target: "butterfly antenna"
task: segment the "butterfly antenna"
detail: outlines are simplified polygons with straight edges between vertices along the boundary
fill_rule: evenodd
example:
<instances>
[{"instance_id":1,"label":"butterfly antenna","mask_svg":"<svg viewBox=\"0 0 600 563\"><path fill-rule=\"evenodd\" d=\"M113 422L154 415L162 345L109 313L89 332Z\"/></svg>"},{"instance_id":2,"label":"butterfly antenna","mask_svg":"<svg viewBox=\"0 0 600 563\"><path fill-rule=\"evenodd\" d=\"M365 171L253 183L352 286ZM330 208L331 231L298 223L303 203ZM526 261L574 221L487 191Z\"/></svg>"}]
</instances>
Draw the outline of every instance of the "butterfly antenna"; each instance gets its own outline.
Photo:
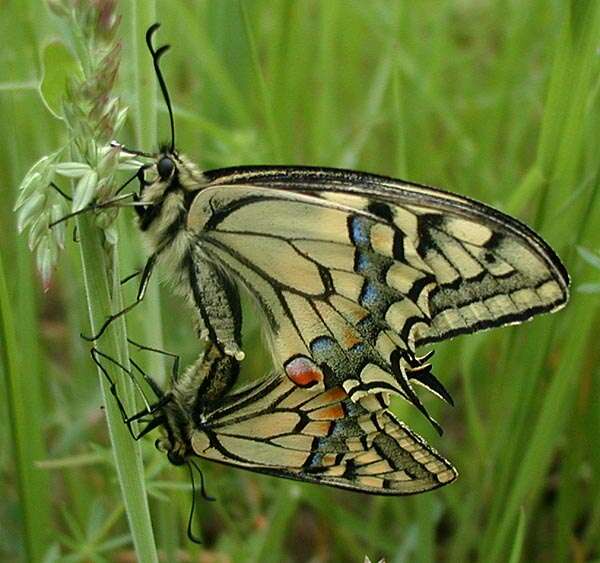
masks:
<instances>
[{"instance_id":1,"label":"butterfly antenna","mask_svg":"<svg viewBox=\"0 0 600 563\"><path fill-rule=\"evenodd\" d=\"M171 133L171 137L170 152L174 152L175 146L175 130L173 113L170 99L165 81L160 68L160 59L162 56L170 47L168 44L155 49L152 43L153 36L160 27L161 23L155 23L146 31L146 42L149 50L152 56L155 71L168 111L170 121Z\"/></svg>"},{"instance_id":2,"label":"butterfly antenna","mask_svg":"<svg viewBox=\"0 0 600 563\"><path fill-rule=\"evenodd\" d=\"M207 494L205 487L205 483L203 473L200 468L194 461L190 460L190 462L194 468L195 468L198 473L200 477L201 493L202 497L207 501L211 501L211 502L216 500L215 498Z\"/></svg>"},{"instance_id":3,"label":"butterfly antenna","mask_svg":"<svg viewBox=\"0 0 600 563\"><path fill-rule=\"evenodd\" d=\"M203 473L197 465L193 461L189 460L187 463L192 487L192 502L188 522L187 531L187 535L190 540L191 541L197 544L202 544L202 542L199 538L195 536L192 530L193 518L196 506L196 490L193 469L196 469L200 476L200 490L202 495L205 500L214 501L215 499L207 495L205 490Z\"/></svg>"}]
</instances>

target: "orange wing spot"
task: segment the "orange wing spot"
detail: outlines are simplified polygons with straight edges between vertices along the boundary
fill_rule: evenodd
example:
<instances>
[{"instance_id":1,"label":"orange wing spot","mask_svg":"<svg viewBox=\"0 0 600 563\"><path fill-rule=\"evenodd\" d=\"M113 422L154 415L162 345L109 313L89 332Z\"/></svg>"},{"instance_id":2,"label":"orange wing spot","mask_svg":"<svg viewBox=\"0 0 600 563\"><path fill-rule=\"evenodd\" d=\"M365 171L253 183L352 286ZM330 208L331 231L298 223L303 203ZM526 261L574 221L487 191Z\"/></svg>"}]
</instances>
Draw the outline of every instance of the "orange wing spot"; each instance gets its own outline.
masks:
<instances>
[{"instance_id":1,"label":"orange wing spot","mask_svg":"<svg viewBox=\"0 0 600 563\"><path fill-rule=\"evenodd\" d=\"M354 346L362 342L362 339L353 329L349 328L344 331L343 338L343 342L345 349L350 349Z\"/></svg>"},{"instance_id":2,"label":"orange wing spot","mask_svg":"<svg viewBox=\"0 0 600 563\"><path fill-rule=\"evenodd\" d=\"M344 315L350 317L347 319L355 325L369 315L369 311L358 304L340 295L333 295L330 299L330 303L339 311L344 313Z\"/></svg>"},{"instance_id":3,"label":"orange wing spot","mask_svg":"<svg viewBox=\"0 0 600 563\"><path fill-rule=\"evenodd\" d=\"M336 387L326 392L321 395L321 399L324 401L340 401L344 400L347 396L347 394L342 387Z\"/></svg>"},{"instance_id":4,"label":"orange wing spot","mask_svg":"<svg viewBox=\"0 0 600 563\"><path fill-rule=\"evenodd\" d=\"M316 420L334 420L342 418L346 415L341 404L337 404L335 405L329 406L318 409L314 411L309 415L311 419Z\"/></svg>"},{"instance_id":5,"label":"orange wing spot","mask_svg":"<svg viewBox=\"0 0 600 563\"><path fill-rule=\"evenodd\" d=\"M347 395L343 388L337 387L318 394L314 398L302 405L302 410L307 411L311 411L340 402L346 399ZM297 390L303 394L304 390Z\"/></svg>"},{"instance_id":6,"label":"orange wing spot","mask_svg":"<svg viewBox=\"0 0 600 563\"><path fill-rule=\"evenodd\" d=\"M287 375L292 382L301 387L311 387L322 382L324 378L323 372L321 370L313 361L308 358L300 356L293 359L286 365L285 370Z\"/></svg>"}]
</instances>

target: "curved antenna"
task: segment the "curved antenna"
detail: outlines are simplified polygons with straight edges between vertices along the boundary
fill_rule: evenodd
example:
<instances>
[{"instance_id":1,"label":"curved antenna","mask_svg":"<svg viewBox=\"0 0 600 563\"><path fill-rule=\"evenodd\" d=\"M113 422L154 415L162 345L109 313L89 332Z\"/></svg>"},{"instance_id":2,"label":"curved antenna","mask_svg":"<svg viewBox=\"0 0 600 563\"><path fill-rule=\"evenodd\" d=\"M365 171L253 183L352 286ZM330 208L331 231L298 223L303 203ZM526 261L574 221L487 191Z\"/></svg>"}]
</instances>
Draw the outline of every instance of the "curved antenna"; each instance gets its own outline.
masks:
<instances>
[{"instance_id":1,"label":"curved antenna","mask_svg":"<svg viewBox=\"0 0 600 563\"><path fill-rule=\"evenodd\" d=\"M188 538L194 543L199 544L203 544L200 538L194 535L192 530L193 518L196 506L196 489L193 471L194 468L199 473L200 479L200 490L203 498L208 501L214 501L215 499L206 493L203 474L197 464L192 460L188 460L186 464L188 467L192 489L192 502L188 520L187 533Z\"/></svg>"},{"instance_id":2,"label":"curved antenna","mask_svg":"<svg viewBox=\"0 0 600 563\"><path fill-rule=\"evenodd\" d=\"M189 462L196 470L199 474L200 478L201 489L201 494L204 500L212 502L216 500L215 498L211 496L206 492L203 472L202 472L197 463L190 459Z\"/></svg>"},{"instance_id":3,"label":"curved antenna","mask_svg":"<svg viewBox=\"0 0 600 563\"><path fill-rule=\"evenodd\" d=\"M146 42L149 50L152 56L155 71L168 111L171 130L171 134L170 153L174 152L175 148L175 132L173 112L170 99L165 81L161 71L159 63L162 56L170 47L168 44L155 49L152 43L153 36L160 27L161 23L156 23L149 27L146 33Z\"/></svg>"}]
</instances>

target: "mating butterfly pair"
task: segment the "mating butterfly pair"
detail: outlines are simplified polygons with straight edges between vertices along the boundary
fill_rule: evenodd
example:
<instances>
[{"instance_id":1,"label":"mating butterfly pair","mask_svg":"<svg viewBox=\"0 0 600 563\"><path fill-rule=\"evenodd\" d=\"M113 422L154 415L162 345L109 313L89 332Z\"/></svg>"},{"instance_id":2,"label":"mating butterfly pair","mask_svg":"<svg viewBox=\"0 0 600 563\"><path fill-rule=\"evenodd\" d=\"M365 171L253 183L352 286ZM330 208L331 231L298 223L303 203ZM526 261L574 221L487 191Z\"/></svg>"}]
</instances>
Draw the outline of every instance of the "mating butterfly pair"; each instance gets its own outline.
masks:
<instances>
[{"instance_id":1,"label":"mating butterfly pair","mask_svg":"<svg viewBox=\"0 0 600 563\"><path fill-rule=\"evenodd\" d=\"M425 186L364 173L329 168L252 166L203 172L175 149L173 114L158 60L167 48L153 49L152 40L156 25L147 30L147 41L171 120L172 143L157 155L128 151L153 160L138 171L141 187L135 197L140 226L153 250L144 270L136 303L141 301L155 265L161 266L178 291L192 303L201 335L210 342L206 353L163 393L152 408L129 419L153 416L146 431L161 426L165 435L158 443L173 463L180 464L193 455L269 474L379 494L415 493L443 485L455 479L455 468L388 411L390 395L398 395L411 402L432 421L412 386L416 382L450 403L450 396L415 350L418 346L483 329L525 321L536 314L558 310L568 299L569 275L551 248L534 232L515 219L476 201ZM236 392L234 386L243 354L240 288L253 296L271 341L275 373ZM106 320L96 339L115 318L133 306Z\"/></svg>"}]
</instances>

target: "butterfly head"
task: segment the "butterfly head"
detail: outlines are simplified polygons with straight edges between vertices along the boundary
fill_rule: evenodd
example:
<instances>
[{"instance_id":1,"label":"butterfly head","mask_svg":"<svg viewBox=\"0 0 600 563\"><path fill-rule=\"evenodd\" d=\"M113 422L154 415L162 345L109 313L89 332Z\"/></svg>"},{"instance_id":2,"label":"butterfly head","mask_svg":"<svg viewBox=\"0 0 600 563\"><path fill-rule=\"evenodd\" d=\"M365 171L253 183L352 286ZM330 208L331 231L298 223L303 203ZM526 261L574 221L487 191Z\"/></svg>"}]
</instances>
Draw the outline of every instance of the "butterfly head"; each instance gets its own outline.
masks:
<instances>
[{"instance_id":1,"label":"butterfly head","mask_svg":"<svg viewBox=\"0 0 600 563\"><path fill-rule=\"evenodd\" d=\"M137 176L140 183L139 193L135 197L137 204L135 208L139 218L139 224L142 231L147 231L152 227L157 227L159 231L168 230L173 223L181 223L183 217L193 198L189 196L199 190L205 183L204 176L198 167L191 161L176 151L163 146L157 155L153 156L153 162L144 165L139 169Z\"/></svg>"},{"instance_id":2,"label":"butterfly head","mask_svg":"<svg viewBox=\"0 0 600 563\"><path fill-rule=\"evenodd\" d=\"M155 447L160 451L166 454L168 459L171 464L178 466L185 464L189 456L192 452L190 442L187 438L189 431L189 418L186 414L184 409L178 404L176 400L171 400L166 403L159 418L161 422L160 427L162 436L155 441Z\"/></svg>"},{"instance_id":3,"label":"butterfly head","mask_svg":"<svg viewBox=\"0 0 600 563\"><path fill-rule=\"evenodd\" d=\"M203 182L204 178L201 171L191 160L177 152L166 147L161 147L159 153L153 157L155 162L141 166L137 174L140 184L139 200L150 205L156 205L162 203L166 196L170 193L178 191L196 191Z\"/></svg>"},{"instance_id":4,"label":"butterfly head","mask_svg":"<svg viewBox=\"0 0 600 563\"><path fill-rule=\"evenodd\" d=\"M180 466L186 463L186 455L184 450L183 450L175 444L171 443L168 438L164 437L156 440L155 445L158 450L166 454L168 459L171 464L176 466Z\"/></svg>"}]
</instances>

